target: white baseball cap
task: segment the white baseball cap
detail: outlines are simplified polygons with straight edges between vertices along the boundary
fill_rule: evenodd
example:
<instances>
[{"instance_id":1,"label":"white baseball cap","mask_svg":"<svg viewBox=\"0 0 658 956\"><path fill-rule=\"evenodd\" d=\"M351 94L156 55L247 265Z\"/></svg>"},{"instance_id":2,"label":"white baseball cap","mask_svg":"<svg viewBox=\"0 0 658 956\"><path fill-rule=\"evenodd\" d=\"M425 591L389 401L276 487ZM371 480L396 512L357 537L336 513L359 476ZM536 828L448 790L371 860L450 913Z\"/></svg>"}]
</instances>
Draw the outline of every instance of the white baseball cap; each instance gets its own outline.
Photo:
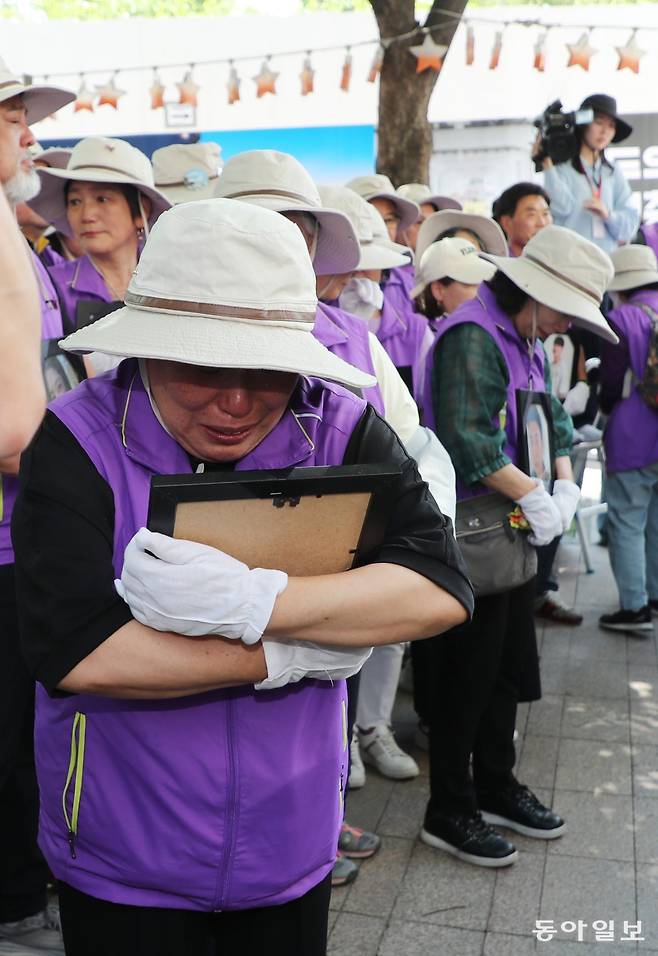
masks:
<instances>
[{"instance_id":1,"label":"white baseball cap","mask_svg":"<svg viewBox=\"0 0 658 956\"><path fill-rule=\"evenodd\" d=\"M655 254L651 248L645 245L632 244L617 248L611 254L611 260L615 271L614 276L608 287L608 291L623 291L658 282L658 263Z\"/></svg>"},{"instance_id":2,"label":"white baseball cap","mask_svg":"<svg viewBox=\"0 0 658 956\"><path fill-rule=\"evenodd\" d=\"M467 285L479 285L481 282L492 278L496 271L496 267L478 256L478 251L472 242L458 237L454 237L441 240L430 245L424 252L416 269L415 276L416 281L410 295L414 298L433 282L447 277Z\"/></svg>"},{"instance_id":3,"label":"white baseball cap","mask_svg":"<svg viewBox=\"0 0 658 956\"><path fill-rule=\"evenodd\" d=\"M610 257L592 242L570 229L550 224L543 228L530 239L518 257L498 256L480 252L481 257L491 262L516 285L537 301L570 317L576 325L582 326L616 345L618 338L608 324L600 310L601 301L613 278L614 268Z\"/></svg>"},{"instance_id":4,"label":"white baseball cap","mask_svg":"<svg viewBox=\"0 0 658 956\"><path fill-rule=\"evenodd\" d=\"M375 379L338 358L312 336L317 306L315 275L304 238L296 225L273 211L233 200L210 199L176 205L158 219L147 241L126 294L124 307L67 337L61 344L65 350L78 353L97 351L119 356L165 360L206 367L275 370L332 380L351 387L362 388L374 386Z\"/></svg>"}]
</instances>

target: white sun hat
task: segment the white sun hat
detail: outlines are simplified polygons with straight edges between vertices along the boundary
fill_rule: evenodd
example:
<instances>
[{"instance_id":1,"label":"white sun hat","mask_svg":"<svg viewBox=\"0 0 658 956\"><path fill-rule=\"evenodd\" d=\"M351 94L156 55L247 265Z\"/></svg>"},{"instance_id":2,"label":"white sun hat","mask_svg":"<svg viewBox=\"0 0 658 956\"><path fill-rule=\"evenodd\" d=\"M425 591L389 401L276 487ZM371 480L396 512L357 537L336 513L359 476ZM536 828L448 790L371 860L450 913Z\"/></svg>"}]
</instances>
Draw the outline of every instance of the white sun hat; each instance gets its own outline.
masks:
<instances>
[{"instance_id":1,"label":"white sun hat","mask_svg":"<svg viewBox=\"0 0 658 956\"><path fill-rule=\"evenodd\" d=\"M400 220L398 228L403 231L418 220L420 213L418 205L414 202L399 195L388 176L381 174L372 174L354 178L344 185L356 192L363 198L368 201L375 199L386 199L393 203L395 207Z\"/></svg>"},{"instance_id":2,"label":"white sun hat","mask_svg":"<svg viewBox=\"0 0 658 956\"><path fill-rule=\"evenodd\" d=\"M481 282L492 278L496 271L495 266L479 257L477 248L470 241L457 237L442 239L430 245L424 252L416 269L415 276L416 283L410 294L414 298L433 282L445 278L449 278L468 285L479 285Z\"/></svg>"},{"instance_id":3,"label":"white sun hat","mask_svg":"<svg viewBox=\"0 0 658 956\"><path fill-rule=\"evenodd\" d=\"M0 57L0 103L17 96L21 95L26 111L26 118L29 126L56 112L64 106L74 101L77 96L73 92L62 88L50 86L25 84L23 80L11 72L4 60Z\"/></svg>"},{"instance_id":4,"label":"white sun hat","mask_svg":"<svg viewBox=\"0 0 658 956\"><path fill-rule=\"evenodd\" d=\"M236 199L281 213L307 213L317 221L319 228L313 262L317 275L342 274L353 271L358 261L359 253L358 241L348 218L340 211L323 207L316 185L307 171L298 160L289 154L271 150L253 150L237 154L226 163L215 191L215 197Z\"/></svg>"},{"instance_id":5,"label":"white sun hat","mask_svg":"<svg viewBox=\"0 0 658 956\"><path fill-rule=\"evenodd\" d=\"M432 193L428 185L420 183L407 183L399 186L396 191L397 196L413 201L419 206L422 204L429 204L435 207L435 211L450 210L462 210L462 205L456 200L447 196Z\"/></svg>"},{"instance_id":6,"label":"white sun hat","mask_svg":"<svg viewBox=\"0 0 658 956\"><path fill-rule=\"evenodd\" d=\"M97 351L118 356L166 360L205 367L277 370L331 380L355 388L374 386L376 380L329 352L312 334L316 312L315 275L303 236L297 226L276 213L241 202L213 199L179 204L161 216L151 232L125 296L125 307L73 333L61 343L65 350L78 353Z\"/></svg>"},{"instance_id":7,"label":"white sun hat","mask_svg":"<svg viewBox=\"0 0 658 956\"><path fill-rule=\"evenodd\" d=\"M318 186L319 194L324 205L340 210L348 217L357 236L360 248L360 257L354 271L377 269L389 269L406 264L409 259L385 245L376 241L373 234L373 213L379 215L374 207L356 193L347 187L333 186Z\"/></svg>"},{"instance_id":8,"label":"white sun hat","mask_svg":"<svg viewBox=\"0 0 658 956\"><path fill-rule=\"evenodd\" d=\"M152 226L160 214L171 206L170 200L155 188L151 163L146 155L124 140L102 137L90 137L82 140L73 148L68 164L64 169L52 168L37 168L41 181L41 191L30 203L31 207L44 219L54 225L58 231L71 236L71 231L66 215L66 183L70 181L133 185L139 194L148 197L151 203L151 210L147 225Z\"/></svg>"},{"instance_id":9,"label":"white sun hat","mask_svg":"<svg viewBox=\"0 0 658 956\"><path fill-rule=\"evenodd\" d=\"M538 302L570 317L576 325L582 326L615 345L619 340L600 311L600 303L612 280L614 268L610 257L592 242L570 229L554 225L543 228L529 240L519 257L497 256L480 252L481 257L491 262L517 286Z\"/></svg>"},{"instance_id":10,"label":"white sun hat","mask_svg":"<svg viewBox=\"0 0 658 956\"><path fill-rule=\"evenodd\" d=\"M34 163L39 164L51 168L64 169L68 164L72 152L72 148L56 147L48 147L44 149L40 144L34 144L37 148L33 151L30 147L30 152Z\"/></svg>"},{"instance_id":11,"label":"white sun hat","mask_svg":"<svg viewBox=\"0 0 658 956\"><path fill-rule=\"evenodd\" d=\"M183 202L194 201L213 197L222 164L220 156L221 149L218 143L212 141L188 144L174 144L155 150L152 155L152 161L155 184L173 205Z\"/></svg>"},{"instance_id":12,"label":"white sun hat","mask_svg":"<svg viewBox=\"0 0 658 956\"><path fill-rule=\"evenodd\" d=\"M655 254L651 248L645 245L633 244L617 248L610 255L615 272L614 277L608 286L608 291L624 291L650 284L658 283L658 262Z\"/></svg>"},{"instance_id":13,"label":"white sun hat","mask_svg":"<svg viewBox=\"0 0 658 956\"><path fill-rule=\"evenodd\" d=\"M480 240L484 247L483 251L496 255L508 255L507 240L500 226L492 219L488 217L454 210L443 210L427 217L419 229L416 245L416 255L419 260L424 251L434 242L446 232L452 230L467 230L475 234Z\"/></svg>"}]
</instances>

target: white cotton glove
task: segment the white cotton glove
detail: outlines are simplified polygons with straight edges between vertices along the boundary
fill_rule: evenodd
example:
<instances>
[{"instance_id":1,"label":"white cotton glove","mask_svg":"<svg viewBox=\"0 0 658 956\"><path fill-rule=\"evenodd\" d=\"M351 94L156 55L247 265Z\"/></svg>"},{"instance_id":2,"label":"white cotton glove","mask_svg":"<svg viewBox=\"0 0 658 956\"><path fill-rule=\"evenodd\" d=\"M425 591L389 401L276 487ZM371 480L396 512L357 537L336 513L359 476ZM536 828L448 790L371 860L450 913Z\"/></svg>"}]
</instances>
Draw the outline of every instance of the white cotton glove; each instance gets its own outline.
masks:
<instances>
[{"instance_id":1,"label":"white cotton glove","mask_svg":"<svg viewBox=\"0 0 658 956\"><path fill-rule=\"evenodd\" d=\"M266 638L262 642L268 674L267 678L255 685L255 690L272 690L308 678L331 681L347 678L357 673L371 654L372 647L361 648L351 647L335 648L308 642L289 640L281 640Z\"/></svg>"},{"instance_id":2,"label":"white cotton glove","mask_svg":"<svg viewBox=\"0 0 658 956\"><path fill-rule=\"evenodd\" d=\"M277 596L287 587L288 575L278 570L252 569L218 549L186 540L178 540L141 528L126 547L121 581L115 581L116 590L129 606L135 618L142 623L160 631L170 631L192 637L214 634L252 644L259 641L269 621Z\"/></svg>"},{"instance_id":3,"label":"white cotton glove","mask_svg":"<svg viewBox=\"0 0 658 956\"><path fill-rule=\"evenodd\" d=\"M515 501L521 508L532 529L532 533L528 539L533 546L543 546L548 544L557 536L563 533L563 524L561 514L556 504L545 488L542 482L538 481L535 488Z\"/></svg>"},{"instance_id":4,"label":"white cotton glove","mask_svg":"<svg viewBox=\"0 0 658 956\"><path fill-rule=\"evenodd\" d=\"M570 390L565 397L563 402L563 406L569 415L573 416L583 414L586 408L590 393L589 385L583 381L578 381Z\"/></svg>"},{"instance_id":5,"label":"white cotton glove","mask_svg":"<svg viewBox=\"0 0 658 956\"><path fill-rule=\"evenodd\" d=\"M565 479L559 479L554 482L552 498L556 505L560 513L562 520L562 529L565 533L570 527L576 511L581 494L581 490L575 482Z\"/></svg>"}]
</instances>

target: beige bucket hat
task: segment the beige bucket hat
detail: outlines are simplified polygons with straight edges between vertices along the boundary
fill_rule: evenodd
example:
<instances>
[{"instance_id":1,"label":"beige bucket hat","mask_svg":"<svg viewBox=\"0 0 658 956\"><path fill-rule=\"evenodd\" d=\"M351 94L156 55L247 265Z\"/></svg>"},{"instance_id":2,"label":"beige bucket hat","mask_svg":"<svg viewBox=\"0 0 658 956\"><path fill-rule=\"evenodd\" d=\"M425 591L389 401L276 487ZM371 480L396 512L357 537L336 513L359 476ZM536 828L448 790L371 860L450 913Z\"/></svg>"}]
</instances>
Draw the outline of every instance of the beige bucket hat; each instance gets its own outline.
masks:
<instances>
[{"instance_id":1,"label":"beige bucket hat","mask_svg":"<svg viewBox=\"0 0 658 956\"><path fill-rule=\"evenodd\" d=\"M270 369L326 379L361 389L375 384L375 379L341 360L317 341L312 334L316 312L315 275L303 236L297 226L272 211L241 202L213 199L179 204L163 214L152 229L126 294L124 307L67 337L61 344L65 350L78 353L98 351L118 356L157 359L215 368Z\"/></svg>"},{"instance_id":2,"label":"beige bucket hat","mask_svg":"<svg viewBox=\"0 0 658 956\"><path fill-rule=\"evenodd\" d=\"M632 244L615 249L610 256L614 269L614 276L608 287L608 291L623 291L658 282L658 262L655 254L651 248L645 245Z\"/></svg>"},{"instance_id":3,"label":"beige bucket hat","mask_svg":"<svg viewBox=\"0 0 658 956\"><path fill-rule=\"evenodd\" d=\"M56 112L64 106L75 100L76 94L71 91L57 87L42 85L26 85L22 79L12 73L4 60L0 57L0 103L20 95L26 108L28 126L33 124Z\"/></svg>"},{"instance_id":4,"label":"beige bucket hat","mask_svg":"<svg viewBox=\"0 0 658 956\"><path fill-rule=\"evenodd\" d=\"M154 183L173 205L184 202L213 198L222 163L221 158L221 148L218 143L209 141L187 144L174 144L155 150L152 155Z\"/></svg>"},{"instance_id":5,"label":"beige bucket hat","mask_svg":"<svg viewBox=\"0 0 658 956\"><path fill-rule=\"evenodd\" d=\"M308 213L318 222L319 229L313 263L317 275L343 274L354 270L359 258L358 240L349 220L342 212L323 207L316 185L307 171L293 155L271 150L253 150L237 154L227 162L216 186L215 197L236 199L281 213L290 212Z\"/></svg>"},{"instance_id":6,"label":"beige bucket hat","mask_svg":"<svg viewBox=\"0 0 658 956\"><path fill-rule=\"evenodd\" d=\"M37 148L32 151L32 147L30 150L34 163L38 164L51 168L64 169L68 164L72 152L72 148L49 147L44 149L40 144L34 144Z\"/></svg>"},{"instance_id":7,"label":"beige bucket hat","mask_svg":"<svg viewBox=\"0 0 658 956\"><path fill-rule=\"evenodd\" d=\"M42 218L51 223L60 231L67 235L71 234L66 214L66 182L72 181L130 185L135 187L140 194L148 197L152 203L147 225L152 226L160 214L171 206L170 200L155 188L152 167L148 157L139 150L123 140L103 137L90 137L80 141L73 149L66 168L37 168L41 181L41 191L29 204Z\"/></svg>"},{"instance_id":8,"label":"beige bucket hat","mask_svg":"<svg viewBox=\"0 0 658 956\"><path fill-rule=\"evenodd\" d=\"M614 269L610 257L597 246L570 229L554 225L543 228L530 239L519 257L498 256L480 252L481 257L491 262L516 285L537 301L570 317L575 324L582 326L615 345L619 340L600 311L600 303L612 280Z\"/></svg>"},{"instance_id":9,"label":"beige bucket hat","mask_svg":"<svg viewBox=\"0 0 658 956\"><path fill-rule=\"evenodd\" d=\"M375 239L373 230L374 214L383 222L380 215L374 207L352 190L346 187L319 186L318 190L323 204L344 213L350 221L357 237L360 248L360 258L354 270L389 269L406 264L409 259L380 242Z\"/></svg>"},{"instance_id":10,"label":"beige bucket hat","mask_svg":"<svg viewBox=\"0 0 658 956\"><path fill-rule=\"evenodd\" d=\"M462 205L456 200L447 196L432 193L430 189L427 185L419 183L408 183L398 187L396 191L397 195L414 202L418 205L425 204L433 205L437 211L448 210L462 210Z\"/></svg>"},{"instance_id":11,"label":"beige bucket hat","mask_svg":"<svg viewBox=\"0 0 658 956\"><path fill-rule=\"evenodd\" d=\"M415 271L415 284L410 294L414 298L433 282L447 277L467 285L479 285L481 282L492 278L496 271L496 267L479 256L476 248L470 241L457 237L451 237L433 243L425 250Z\"/></svg>"},{"instance_id":12,"label":"beige bucket hat","mask_svg":"<svg viewBox=\"0 0 658 956\"><path fill-rule=\"evenodd\" d=\"M389 177L382 174L371 174L371 175L355 177L345 185L356 192L367 201L379 198L388 200L395 205L400 221L398 229L404 230L416 222L421 214L417 203L398 194Z\"/></svg>"},{"instance_id":13,"label":"beige bucket hat","mask_svg":"<svg viewBox=\"0 0 658 956\"><path fill-rule=\"evenodd\" d=\"M455 210L444 210L428 216L419 229L416 245L416 255L419 260L428 247L447 231L455 229L464 229L473 232L478 236L485 247L484 251L496 255L504 256L508 254L507 242L504 233L498 223L488 217L463 212Z\"/></svg>"}]
</instances>

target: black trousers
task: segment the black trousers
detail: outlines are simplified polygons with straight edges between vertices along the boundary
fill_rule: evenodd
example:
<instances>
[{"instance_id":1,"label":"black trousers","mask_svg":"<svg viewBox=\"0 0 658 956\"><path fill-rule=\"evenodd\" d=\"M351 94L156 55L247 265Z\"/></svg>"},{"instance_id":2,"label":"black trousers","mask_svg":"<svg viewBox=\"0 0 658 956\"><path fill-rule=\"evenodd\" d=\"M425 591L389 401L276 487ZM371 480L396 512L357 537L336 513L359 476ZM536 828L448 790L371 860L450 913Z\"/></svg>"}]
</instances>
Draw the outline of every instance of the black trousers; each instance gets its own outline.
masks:
<instances>
[{"instance_id":1,"label":"black trousers","mask_svg":"<svg viewBox=\"0 0 658 956\"><path fill-rule=\"evenodd\" d=\"M122 905L100 900L82 893L66 884L59 883L59 900L66 956L235 956L325 956L327 941L328 910L331 888L329 875L322 882L300 898L283 905L238 911L214 913Z\"/></svg>"},{"instance_id":2,"label":"black trousers","mask_svg":"<svg viewBox=\"0 0 658 956\"><path fill-rule=\"evenodd\" d=\"M45 908L48 870L36 843L39 804L34 762L33 740L34 726L34 685L20 653L13 565L0 566L0 922L9 922L38 913Z\"/></svg>"},{"instance_id":3,"label":"black trousers","mask_svg":"<svg viewBox=\"0 0 658 956\"><path fill-rule=\"evenodd\" d=\"M551 577L553 566L561 540L561 536L557 536L554 540L547 545L536 547L537 558L536 595L538 598L547 595L549 591L554 591L558 590L558 585Z\"/></svg>"},{"instance_id":4,"label":"black trousers","mask_svg":"<svg viewBox=\"0 0 658 956\"><path fill-rule=\"evenodd\" d=\"M513 741L517 704L520 699L538 699L541 695L533 611L535 578L521 586L504 594L476 598L473 621L428 642L430 650L430 675L432 691L429 702L430 753L430 799L427 812L471 812L478 808L478 793L501 789L514 779L515 750ZM472 754L472 776L469 768Z\"/></svg>"}]
</instances>

